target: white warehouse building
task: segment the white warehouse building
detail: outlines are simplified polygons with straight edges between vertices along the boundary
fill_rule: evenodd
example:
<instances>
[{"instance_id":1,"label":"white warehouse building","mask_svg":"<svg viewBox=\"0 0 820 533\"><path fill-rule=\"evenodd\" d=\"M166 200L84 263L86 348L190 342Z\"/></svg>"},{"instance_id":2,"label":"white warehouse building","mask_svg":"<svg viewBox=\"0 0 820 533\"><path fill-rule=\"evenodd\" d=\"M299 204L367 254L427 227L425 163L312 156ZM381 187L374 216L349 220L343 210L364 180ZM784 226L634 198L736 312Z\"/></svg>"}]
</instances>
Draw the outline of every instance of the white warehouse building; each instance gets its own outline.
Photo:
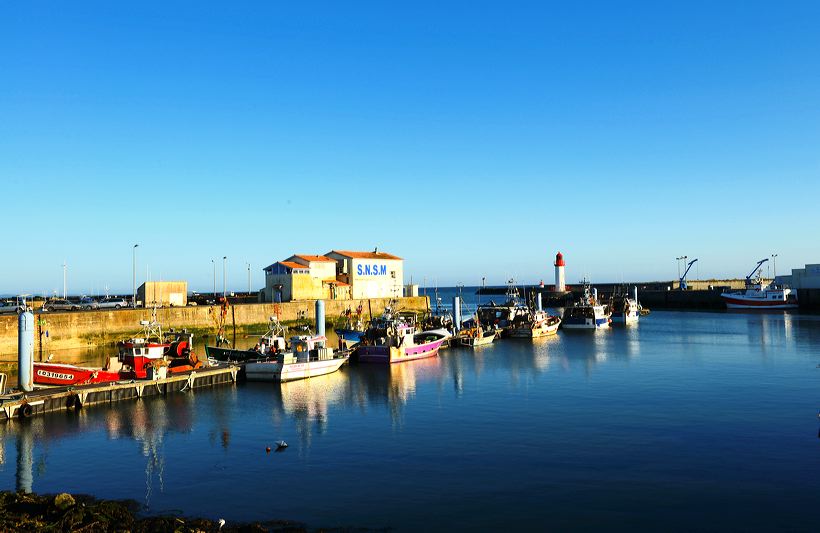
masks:
<instances>
[{"instance_id":1,"label":"white warehouse building","mask_svg":"<svg viewBox=\"0 0 820 533\"><path fill-rule=\"evenodd\" d=\"M377 249L372 252L365 252L334 250L325 254L324 256L337 261L337 280L349 284L351 288L351 298L356 299L401 297L403 292L403 259L387 253L381 252Z\"/></svg>"}]
</instances>

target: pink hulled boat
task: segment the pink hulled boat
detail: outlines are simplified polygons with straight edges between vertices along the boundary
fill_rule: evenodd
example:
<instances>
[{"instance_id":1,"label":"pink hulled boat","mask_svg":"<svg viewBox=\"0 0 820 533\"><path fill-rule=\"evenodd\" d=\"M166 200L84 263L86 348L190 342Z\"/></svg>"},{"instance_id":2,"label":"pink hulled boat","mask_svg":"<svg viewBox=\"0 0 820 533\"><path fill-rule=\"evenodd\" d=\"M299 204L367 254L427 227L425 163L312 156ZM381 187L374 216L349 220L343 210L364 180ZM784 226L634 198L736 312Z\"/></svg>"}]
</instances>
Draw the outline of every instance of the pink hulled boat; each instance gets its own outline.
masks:
<instances>
[{"instance_id":1,"label":"pink hulled boat","mask_svg":"<svg viewBox=\"0 0 820 533\"><path fill-rule=\"evenodd\" d=\"M363 337L356 350L358 361L364 363L394 363L420 359L436 356L441 346L449 337L440 331L427 331L416 333L413 321L403 317L394 318L389 311L385 315L373 321Z\"/></svg>"}]
</instances>

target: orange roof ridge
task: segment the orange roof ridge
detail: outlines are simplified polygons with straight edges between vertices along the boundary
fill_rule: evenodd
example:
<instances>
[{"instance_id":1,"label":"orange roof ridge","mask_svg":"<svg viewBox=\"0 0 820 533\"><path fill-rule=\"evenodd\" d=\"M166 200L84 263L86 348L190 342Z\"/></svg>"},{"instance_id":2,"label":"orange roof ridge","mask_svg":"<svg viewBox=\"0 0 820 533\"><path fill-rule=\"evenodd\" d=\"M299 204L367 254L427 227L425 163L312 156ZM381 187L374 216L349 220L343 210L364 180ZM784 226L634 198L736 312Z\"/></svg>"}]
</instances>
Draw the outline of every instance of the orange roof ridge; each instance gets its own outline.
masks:
<instances>
[{"instance_id":1,"label":"orange roof ridge","mask_svg":"<svg viewBox=\"0 0 820 533\"><path fill-rule=\"evenodd\" d=\"M342 256L352 258L379 259L398 260L402 260L401 258L391 254L382 252L365 252L357 251L337 250L333 250L327 254L334 253Z\"/></svg>"},{"instance_id":2,"label":"orange roof ridge","mask_svg":"<svg viewBox=\"0 0 820 533\"><path fill-rule=\"evenodd\" d=\"M299 258L307 261L324 262L333 262L334 260L322 255L299 254L295 254L291 257Z\"/></svg>"}]
</instances>

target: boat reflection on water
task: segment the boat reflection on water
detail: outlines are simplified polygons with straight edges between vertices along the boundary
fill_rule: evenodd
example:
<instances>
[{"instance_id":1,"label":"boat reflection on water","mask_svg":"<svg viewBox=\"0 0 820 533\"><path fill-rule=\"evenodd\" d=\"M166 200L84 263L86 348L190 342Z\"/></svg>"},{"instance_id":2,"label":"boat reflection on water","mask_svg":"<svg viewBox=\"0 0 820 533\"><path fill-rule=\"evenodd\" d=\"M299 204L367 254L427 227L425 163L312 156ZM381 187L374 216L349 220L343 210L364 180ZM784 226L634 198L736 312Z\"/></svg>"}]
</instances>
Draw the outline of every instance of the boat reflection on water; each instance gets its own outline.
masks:
<instances>
[{"instance_id":1,"label":"boat reflection on water","mask_svg":"<svg viewBox=\"0 0 820 533\"><path fill-rule=\"evenodd\" d=\"M350 387L349 371L344 369L333 373L302 380L286 382L275 388L273 412L274 425L282 426L284 417L289 417L294 420L301 441L306 447L310 445L314 427L318 434L327 432L330 407L345 403ZM265 386L269 388L271 385L249 384L249 386Z\"/></svg>"}]
</instances>

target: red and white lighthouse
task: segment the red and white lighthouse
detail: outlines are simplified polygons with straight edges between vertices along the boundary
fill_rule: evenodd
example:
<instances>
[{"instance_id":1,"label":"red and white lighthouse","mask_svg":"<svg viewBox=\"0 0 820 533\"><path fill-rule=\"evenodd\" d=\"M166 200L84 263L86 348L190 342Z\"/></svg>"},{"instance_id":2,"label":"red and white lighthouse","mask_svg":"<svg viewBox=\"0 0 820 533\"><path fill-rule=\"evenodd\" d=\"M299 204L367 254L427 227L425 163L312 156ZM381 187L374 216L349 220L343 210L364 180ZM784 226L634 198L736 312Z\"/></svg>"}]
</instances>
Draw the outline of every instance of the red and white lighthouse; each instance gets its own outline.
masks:
<instances>
[{"instance_id":1,"label":"red and white lighthouse","mask_svg":"<svg viewBox=\"0 0 820 533\"><path fill-rule=\"evenodd\" d=\"M565 264L561 252L558 252L554 263L555 269L555 292L566 292L565 279L565 274L564 270Z\"/></svg>"}]
</instances>

